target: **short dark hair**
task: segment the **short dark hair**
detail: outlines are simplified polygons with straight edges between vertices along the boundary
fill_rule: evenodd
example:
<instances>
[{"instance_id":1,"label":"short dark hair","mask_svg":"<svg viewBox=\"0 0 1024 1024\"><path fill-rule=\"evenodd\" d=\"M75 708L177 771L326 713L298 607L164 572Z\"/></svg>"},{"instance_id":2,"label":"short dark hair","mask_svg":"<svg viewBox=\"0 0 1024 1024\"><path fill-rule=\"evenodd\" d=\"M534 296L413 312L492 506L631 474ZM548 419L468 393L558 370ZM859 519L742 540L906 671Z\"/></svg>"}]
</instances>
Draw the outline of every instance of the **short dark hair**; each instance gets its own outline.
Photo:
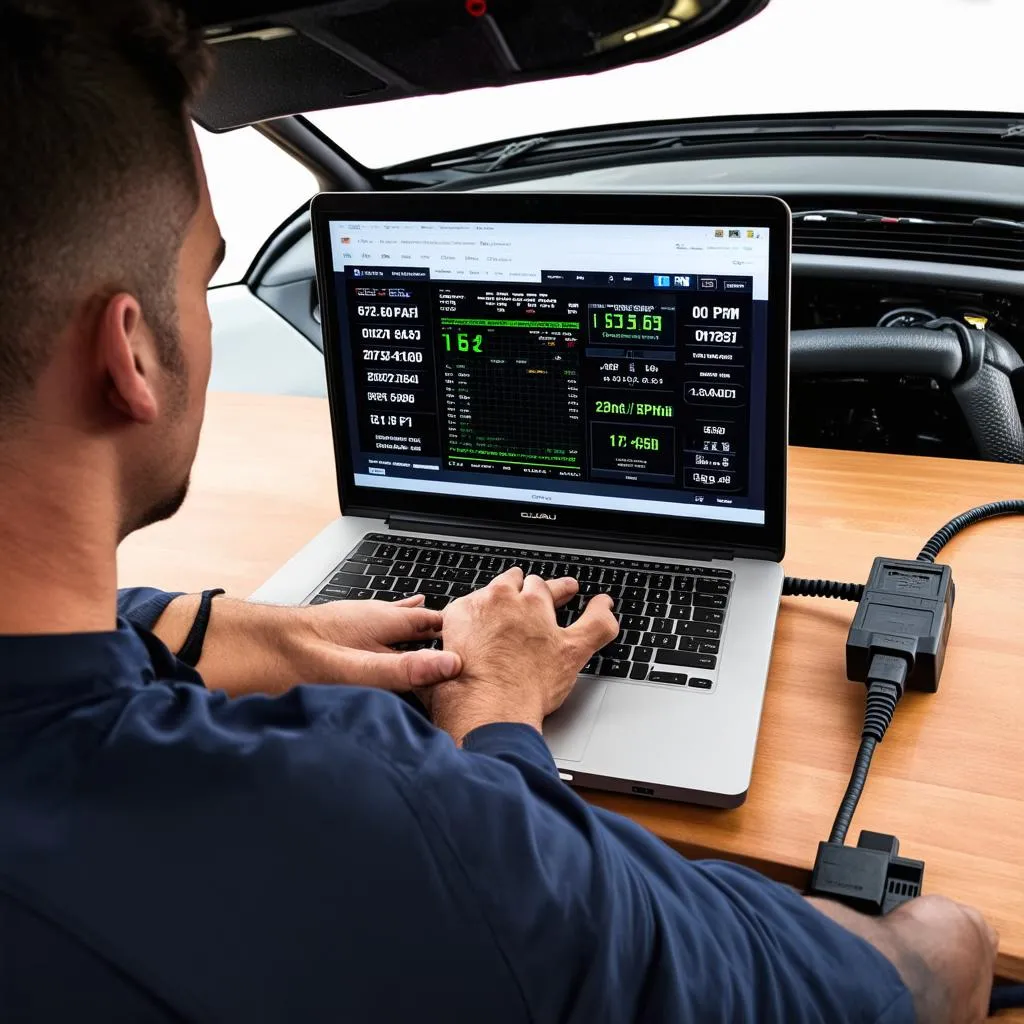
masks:
<instances>
[{"instance_id":1,"label":"short dark hair","mask_svg":"<svg viewBox=\"0 0 1024 1024\"><path fill-rule=\"evenodd\" d=\"M129 291L139 299L148 322L161 341L161 358L176 366L176 268L183 238L198 203L198 183L188 131L187 109L205 78L208 57L200 37L177 7L163 0L1 0L0 5L0 102L3 144L0 148L0 418L19 409L52 356L53 342L81 303L99 294Z\"/></svg>"}]
</instances>

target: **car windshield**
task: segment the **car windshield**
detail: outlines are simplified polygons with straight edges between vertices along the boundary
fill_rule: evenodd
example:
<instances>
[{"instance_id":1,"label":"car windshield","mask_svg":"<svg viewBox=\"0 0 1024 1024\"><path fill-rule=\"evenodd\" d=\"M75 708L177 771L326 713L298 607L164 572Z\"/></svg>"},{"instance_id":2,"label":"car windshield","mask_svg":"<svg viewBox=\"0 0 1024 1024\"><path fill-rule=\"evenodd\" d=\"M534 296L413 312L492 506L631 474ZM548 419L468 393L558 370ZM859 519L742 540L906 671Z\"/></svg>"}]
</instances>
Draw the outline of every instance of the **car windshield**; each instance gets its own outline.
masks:
<instances>
[{"instance_id":1,"label":"car windshield","mask_svg":"<svg viewBox=\"0 0 1024 1024\"><path fill-rule=\"evenodd\" d=\"M787 113L895 111L1024 112L1024 76L1019 71L1020 41L1024 36L1024 2L1018 0L773 0L761 14L730 32L693 49L663 59L593 75L312 113L311 120L363 165L376 168L509 138L590 126L684 118Z\"/></svg>"}]
</instances>

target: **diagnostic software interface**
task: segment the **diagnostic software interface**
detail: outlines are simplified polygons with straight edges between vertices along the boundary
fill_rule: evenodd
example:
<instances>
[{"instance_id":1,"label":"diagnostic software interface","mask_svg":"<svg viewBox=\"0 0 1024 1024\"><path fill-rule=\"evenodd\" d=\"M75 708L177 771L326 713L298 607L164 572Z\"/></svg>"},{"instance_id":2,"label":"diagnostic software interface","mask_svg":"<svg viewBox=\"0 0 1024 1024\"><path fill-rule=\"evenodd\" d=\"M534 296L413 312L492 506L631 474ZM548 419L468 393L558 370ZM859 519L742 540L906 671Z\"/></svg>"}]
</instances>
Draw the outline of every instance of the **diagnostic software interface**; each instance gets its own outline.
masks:
<instances>
[{"instance_id":1,"label":"diagnostic software interface","mask_svg":"<svg viewBox=\"0 0 1024 1024\"><path fill-rule=\"evenodd\" d=\"M764 523L765 421L769 229L755 225L662 226L332 220L330 234L349 440L357 485L513 501L541 508L563 506L751 523Z\"/></svg>"}]
</instances>

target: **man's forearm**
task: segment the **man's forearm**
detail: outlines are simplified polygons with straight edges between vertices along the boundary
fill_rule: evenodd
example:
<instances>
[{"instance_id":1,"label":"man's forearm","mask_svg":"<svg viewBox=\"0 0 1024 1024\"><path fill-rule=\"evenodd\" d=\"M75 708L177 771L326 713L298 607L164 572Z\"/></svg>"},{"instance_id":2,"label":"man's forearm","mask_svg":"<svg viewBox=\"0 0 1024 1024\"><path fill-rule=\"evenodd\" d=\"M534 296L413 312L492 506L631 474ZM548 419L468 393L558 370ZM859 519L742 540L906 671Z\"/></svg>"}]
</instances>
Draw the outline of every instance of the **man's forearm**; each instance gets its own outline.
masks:
<instances>
[{"instance_id":1,"label":"man's forearm","mask_svg":"<svg viewBox=\"0 0 1024 1024\"><path fill-rule=\"evenodd\" d=\"M233 695L257 692L280 692L301 681L294 677L288 656L289 620L294 617L294 609L255 604L219 596L213 602L209 625L197 668L209 688L223 690ZM171 651L178 651L185 642L199 607L200 595L185 595L171 601L152 630Z\"/></svg>"}]
</instances>

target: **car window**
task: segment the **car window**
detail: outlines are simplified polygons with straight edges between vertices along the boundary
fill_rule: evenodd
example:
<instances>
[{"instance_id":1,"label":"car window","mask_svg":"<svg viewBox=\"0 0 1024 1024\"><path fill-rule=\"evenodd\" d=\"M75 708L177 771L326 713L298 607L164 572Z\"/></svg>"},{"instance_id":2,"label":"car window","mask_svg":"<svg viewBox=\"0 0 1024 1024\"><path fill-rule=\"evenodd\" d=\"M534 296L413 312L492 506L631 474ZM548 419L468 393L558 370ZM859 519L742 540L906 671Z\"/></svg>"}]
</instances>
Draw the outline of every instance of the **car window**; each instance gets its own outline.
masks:
<instances>
[{"instance_id":1,"label":"car window","mask_svg":"<svg viewBox=\"0 0 1024 1024\"><path fill-rule=\"evenodd\" d=\"M205 166L214 209L227 245L226 259L212 280L212 286L235 283L241 280L261 246L279 225L318 190L316 178L308 169L254 129L249 127L221 134L209 133L196 125L197 137Z\"/></svg>"}]
</instances>

